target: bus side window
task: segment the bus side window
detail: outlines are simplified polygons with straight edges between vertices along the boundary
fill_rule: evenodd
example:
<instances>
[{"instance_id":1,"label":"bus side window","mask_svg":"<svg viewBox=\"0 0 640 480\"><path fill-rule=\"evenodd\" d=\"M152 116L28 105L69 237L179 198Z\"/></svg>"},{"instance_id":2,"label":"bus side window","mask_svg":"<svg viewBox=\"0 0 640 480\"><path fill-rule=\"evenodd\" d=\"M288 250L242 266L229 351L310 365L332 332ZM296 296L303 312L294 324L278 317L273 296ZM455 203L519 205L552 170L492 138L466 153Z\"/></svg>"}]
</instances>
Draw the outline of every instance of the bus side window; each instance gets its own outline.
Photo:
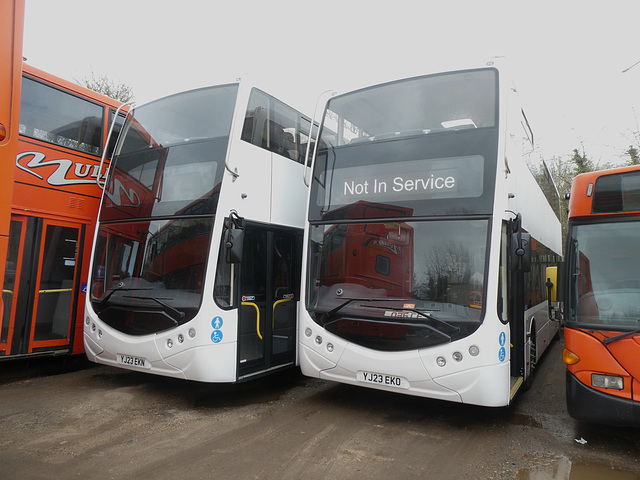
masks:
<instances>
[{"instance_id":1,"label":"bus side window","mask_svg":"<svg viewBox=\"0 0 640 480\"><path fill-rule=\"evenodd\" d=\"M100 155L102 147L103 117L103 107L99 105L23 76L20 117L20 133L36 139L96 155Z\"/></svg>"},{"instance_id":2,"label":"bus side window","mask_svg":"<svg viewBox=\"0 0 640 480\"><path fill-rule=\"evenodd\" d=\"M308 127L310 122L295 110L274 98L256 89L252 89L245 117L241 139L252 144L302 164L306 148L306 143L308 139Z\"/></svg>"}]
</instances>

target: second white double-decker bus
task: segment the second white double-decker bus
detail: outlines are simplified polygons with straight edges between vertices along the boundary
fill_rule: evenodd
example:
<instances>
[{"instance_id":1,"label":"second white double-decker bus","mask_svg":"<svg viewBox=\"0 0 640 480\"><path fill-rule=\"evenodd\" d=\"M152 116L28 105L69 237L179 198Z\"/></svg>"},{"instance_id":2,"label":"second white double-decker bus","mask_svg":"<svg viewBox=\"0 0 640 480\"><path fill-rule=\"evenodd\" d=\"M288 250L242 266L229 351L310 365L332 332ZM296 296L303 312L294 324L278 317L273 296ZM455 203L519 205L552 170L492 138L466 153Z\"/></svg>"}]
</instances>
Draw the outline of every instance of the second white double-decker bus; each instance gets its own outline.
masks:
<instances>
[{"instance_id":1,"label":"second white double-decker bus","mask_svg":"<svg viewBox=\"0 0 640 480\"><path fill-rule=\"evenodd\" d=\"M545 267L556 264L562 252L558 194L541 157L534 161L533 134L517 98L516 90L503 69L491 62L483 67L437 73L374 86L333 97L327 103L314 162L308 212L303 281L304 300L300 315L300 364L304 374L329 380L450 401L489 406L507 406L518 389L530 379L536 363L559 329L552 319L554 306L547 298Z\"/></svg>"},{"instance_id":2,"label":"second white double-decker bus","mask_svg":"<svg viewBox=\"0 0 640 480\"><path fill-rule=\"evenodd\" d=\"M310 119L245 80L235 83L188 91L145 104L130 111L117 144L103 198L94 246L84 325L84 339L87 356L95 362L163 375L209 382L234 382L296 364L297 312L306 189L303 179L304 158L309 140Z\"/></svg>"}]
</instances>

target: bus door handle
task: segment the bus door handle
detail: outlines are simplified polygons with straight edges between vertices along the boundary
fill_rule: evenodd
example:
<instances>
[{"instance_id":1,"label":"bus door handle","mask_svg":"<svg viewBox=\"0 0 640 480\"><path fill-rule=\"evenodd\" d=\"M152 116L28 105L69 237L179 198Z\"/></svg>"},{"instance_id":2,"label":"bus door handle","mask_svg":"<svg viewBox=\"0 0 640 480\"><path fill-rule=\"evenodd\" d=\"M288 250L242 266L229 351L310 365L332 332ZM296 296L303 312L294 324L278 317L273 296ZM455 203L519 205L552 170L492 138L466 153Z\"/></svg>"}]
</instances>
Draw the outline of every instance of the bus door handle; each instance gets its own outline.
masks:
<instances>
[{"instance_id":1,"label":"bus door handle","mask_svg":"<svg viewBox=\"0 0 640 480\"><path fill-rule=\"evenodd\" d=\"M288 298L286 298L278 300L273 304L272 321L272 328L275 328L275 310L278 305L283 303L291 301L294 298L292 297Z\"/></svg>"},{"instance_id":2,"label":"bus door handle","mask_svg":"<svg viewBox=\"0 0 640 480\"><path fill-rule=\"evenodd\" d=\"M114 114L113 121L109 130L107 138L105 143L103 147L103 151L101 157L100 164L97 177L96 182L99 187L104 190L106 183L106 178L103 182L100 179L102 175L102 171L106 156L106 154L109 144L116 122L118 116L122 109L127 106L133 106L135 102L128 102L120 105ZM131 110L129 108L129 113Z\"/></svg>"},{"instance_id":3,"label":"bus door handle","mask_svg":"<svg viewBox=\"0 0 640 480\"><path fill-rule=\"evenodd\" d=\"M256 312L256 332L260 340L264 339L263 338L260 332L260 311L258 306L256 303L243 301L240 305L247 306L252 306L255 308Z\"/></svg>"}]
</instances>

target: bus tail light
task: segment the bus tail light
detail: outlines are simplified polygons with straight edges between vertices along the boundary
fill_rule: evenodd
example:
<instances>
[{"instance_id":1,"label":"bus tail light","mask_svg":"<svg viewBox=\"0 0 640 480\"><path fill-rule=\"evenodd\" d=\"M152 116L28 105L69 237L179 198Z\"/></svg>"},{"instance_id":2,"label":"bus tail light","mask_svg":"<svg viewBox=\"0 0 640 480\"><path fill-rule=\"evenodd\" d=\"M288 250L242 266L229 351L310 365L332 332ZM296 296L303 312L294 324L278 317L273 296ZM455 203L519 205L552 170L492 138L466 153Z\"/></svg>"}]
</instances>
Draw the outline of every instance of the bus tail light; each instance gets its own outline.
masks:
<instances>
[{"instance_id":1,"label":"bus tail light","mask_svg":"<svg viewBox=\"0 0 640 480\"><path fill-rule=\"evenodd\" d=\"M565 348L562 355L563 361L566 365L572 365L577 364L580 360L580 359L576 354Z\"/></svg>"},{"instance_id":2,"label":"bus tail light","mask_svg":"<svg viewBox=\"0 0 640 480\"><path fill-rule=\"evenodd\" d=\"M0 141L4 141L7 136L7 131L6 127L2 124L0 124Z\"/></svg>"},{"instance_id":3,"label":"bus tail light","mask_svg":"<svg viewBox=\"0 0 640 480\"><path fill-rule=\"evenodd\" d=\"M593 387L600 388L610 389L623 390L624 386L623 378L618 376L605 375L597 374L591 374L591 382Z\"/></svg>"}]
</instances>

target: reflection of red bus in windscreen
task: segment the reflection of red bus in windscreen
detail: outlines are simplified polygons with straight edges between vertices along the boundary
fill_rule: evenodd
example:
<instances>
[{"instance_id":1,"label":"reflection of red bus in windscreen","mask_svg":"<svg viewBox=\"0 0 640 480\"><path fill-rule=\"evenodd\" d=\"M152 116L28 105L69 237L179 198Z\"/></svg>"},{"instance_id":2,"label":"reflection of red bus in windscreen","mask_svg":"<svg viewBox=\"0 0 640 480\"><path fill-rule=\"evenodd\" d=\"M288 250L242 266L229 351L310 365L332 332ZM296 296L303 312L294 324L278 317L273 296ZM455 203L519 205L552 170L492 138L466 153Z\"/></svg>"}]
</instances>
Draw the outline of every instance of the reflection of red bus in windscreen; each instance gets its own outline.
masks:
<instances>
[{"instance_id":1,"label":"reflection of red bus in windscreen","mask_svg":"<svg viewBox=\"0 0 640 480\"><path fill-rule=\"evenodd\" d=\"M565 304L565 347L563 359L567 366L566 378L567 404L569 414L579 420L607 424L640 427L640 320L640 258L637 254L638 239L640 235L640 167L635 166L582 174L575 178L571 190L564 277L567 282Z\"/></svg>"},{"instance_id":2,"label":"reflection of red bus in windscreen","mask_svg":"<svg viewBox=\"0 0 640 480\"><path fill-rule=\"evenodd\" d=\"M384 289L387 296L409 298L412 290L413 264L413 228L403 221L387 221L383 219L409 216L412 212L410 209L362 201L344 207L333 210L326 215L333 219L346 218L368 218L382 220L362 223L335 224L326 232L324 245L328 249L324 271L321 276L323 285L328 286L340 283L361 285L371 289Z\"/></svg>"}]
</instances>

